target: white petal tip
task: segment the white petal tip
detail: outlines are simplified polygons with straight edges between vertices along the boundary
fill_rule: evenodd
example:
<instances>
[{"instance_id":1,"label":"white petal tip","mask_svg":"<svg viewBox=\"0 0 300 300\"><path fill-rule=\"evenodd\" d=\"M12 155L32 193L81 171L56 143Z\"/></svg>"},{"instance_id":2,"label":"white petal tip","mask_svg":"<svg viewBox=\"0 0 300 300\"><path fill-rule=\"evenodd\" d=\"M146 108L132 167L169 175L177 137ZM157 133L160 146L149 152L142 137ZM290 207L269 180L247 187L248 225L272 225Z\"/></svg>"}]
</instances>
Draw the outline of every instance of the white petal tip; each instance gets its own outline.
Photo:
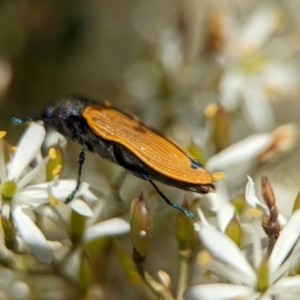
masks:
<instances>
[{"instance_id":1,"label":"white petal tip","mask_svg":"<svg viewBox=\"0 0 300 300\"><path fill-rule=\"evenodd\" d=\"M86 217L93 217L93 212L89 206L83 201L79 199L73 199L70 204L73 210L77 212L79 214Z\"/></svg>"}]
</instances>

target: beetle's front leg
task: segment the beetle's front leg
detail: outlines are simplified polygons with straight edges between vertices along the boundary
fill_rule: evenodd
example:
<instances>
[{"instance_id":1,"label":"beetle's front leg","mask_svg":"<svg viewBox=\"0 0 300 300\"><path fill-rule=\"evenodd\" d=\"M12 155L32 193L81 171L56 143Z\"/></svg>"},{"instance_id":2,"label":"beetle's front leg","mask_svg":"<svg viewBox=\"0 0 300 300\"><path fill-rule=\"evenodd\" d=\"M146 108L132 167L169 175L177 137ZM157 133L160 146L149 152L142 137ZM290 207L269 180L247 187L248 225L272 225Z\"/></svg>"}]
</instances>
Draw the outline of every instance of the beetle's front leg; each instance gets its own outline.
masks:
<instances>
[{"instance_id":1,"label":"beetle's front leg","mask_svg":"<svg viewBox=\"0 0 300 300\"><path fill-rule=\"evenodd\" d=\"M82 168L83 165L85 161L86 157L86 152L88 149L88 148L85 144L80 152L78 158L79 167L78 170L77 183L75 188L70 195L66 198L65 203L68 203L73 200L73 199L78 191L80 187L81 182Z\"/></svg>"}]
</instances>

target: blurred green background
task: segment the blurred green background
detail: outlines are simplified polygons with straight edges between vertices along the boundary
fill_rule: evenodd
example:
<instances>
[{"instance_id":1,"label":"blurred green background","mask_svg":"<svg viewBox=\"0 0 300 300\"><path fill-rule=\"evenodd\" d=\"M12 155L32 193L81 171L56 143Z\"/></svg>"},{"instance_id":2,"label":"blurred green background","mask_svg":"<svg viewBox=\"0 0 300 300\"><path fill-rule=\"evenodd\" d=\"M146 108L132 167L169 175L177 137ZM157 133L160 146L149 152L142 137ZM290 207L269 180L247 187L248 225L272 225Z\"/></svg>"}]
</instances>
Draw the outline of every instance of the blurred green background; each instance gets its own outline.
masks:
<instances>
[{"instance_id":1,"label":"blurred green background","mask_svg":"<svg viewBox=\"0 0 300 300\"><path fill-rule=\"evenodd\" d=\"M253 50L262 57L256 56L247 61L249 70L261 67L259 63L261 58L282 61L296 68L299 67L299 22L295 15L298 2L289 0L284 3L277 1L250 1L246 3L235 1L176 1L58 1L35 0L33 1L0 1L0 69L1 73L0 100L0 126L6 129L11 115L39 114L45 106L70 93L80 93L102 100L106 99L139 115L163 130L173 120L176 110L192 110L190 104L197 96L198 107L203 108L206 104L220 100L220 80L233 60L241 60L240 53L230 53L229 45L236 46L244 41L239 39L239 31L248 26L249 18L265 18L254 14L267 10L277 10L274 28L270 30L269 20L261 21L262 41L256 41L259 45ZM280 109L284 99L284 106L293 116L278 110L276 117L281 123L294 117L299 91L294 83L300 79L291 70L289 75L294 84L292 89L283 93L273 85L268 95L273 106ZM252 41L261 28L253 27Z\"/></svg>"},{"instance_id":2,"label":"blurred green background","mask_svg":"<svg viewBox=\"0 0 300 300\"><path fill-rule=\"evenodd\" d=\"M45 1L1 1L0 14L1 26L0 30L2 85L6 83L5 90L1 94L1 126L7 126L8 114L28 114L39 113L44 109L45 105L56 101L61 97L74 92L86 94L103 99L105 98L114 99L119 96L125 68L139 55L141 48L141 43L134 27L133 17L134 13L132 1Z\"/></svg>"}]
</instances>

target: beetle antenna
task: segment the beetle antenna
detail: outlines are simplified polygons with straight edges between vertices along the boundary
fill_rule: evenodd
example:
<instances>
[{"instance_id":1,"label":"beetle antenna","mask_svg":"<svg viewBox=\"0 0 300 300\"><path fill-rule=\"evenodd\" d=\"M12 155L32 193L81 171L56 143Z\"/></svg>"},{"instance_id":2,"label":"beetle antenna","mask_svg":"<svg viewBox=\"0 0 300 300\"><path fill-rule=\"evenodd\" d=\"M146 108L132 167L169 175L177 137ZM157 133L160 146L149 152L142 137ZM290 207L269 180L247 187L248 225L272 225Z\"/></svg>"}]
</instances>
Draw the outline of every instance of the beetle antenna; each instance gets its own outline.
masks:
<instances>
[{"instance_id":1,"label":"beetle antenna","mask_svg":"<svg viewBox=\"0 0 300 300\"><path fill-rule=\"evenodd\" d=\"M66 197L65 203L67 204L73 200L75 196L79 189L81 182L82 168L86 158L86 154L87 148L85 145L82 150L80 152L78 158L79 168L78 170L77 183L75 188L67 198Z\"/></svg>"},{"instance_id":2,"label":"beetle antenna","mask_svg":"<svg viewBox=\"0 0 300 300\"><path fill-rule=\"evenodd\" d=\"M194 214L181 206L177 204L172 202L162 193L154 182L150 179L148 179L149 181L161 197L165 200L168 205L170 205L174 208L179 210L185 214L187 216L191 218L193 218L195 217Z\"/></svg>"},{"instance_id":3,"label":"beetle antenna","mask_svg":"<svg viewBox=\"0 0 300 300\"><path fill-rule=\"evenodd\" d=\"M12 117L11 122L13 126L21 126L33 121L38 121L41 119L37 119L31 116L29 116L24 118Z\"/></svg>"}]
</instances>

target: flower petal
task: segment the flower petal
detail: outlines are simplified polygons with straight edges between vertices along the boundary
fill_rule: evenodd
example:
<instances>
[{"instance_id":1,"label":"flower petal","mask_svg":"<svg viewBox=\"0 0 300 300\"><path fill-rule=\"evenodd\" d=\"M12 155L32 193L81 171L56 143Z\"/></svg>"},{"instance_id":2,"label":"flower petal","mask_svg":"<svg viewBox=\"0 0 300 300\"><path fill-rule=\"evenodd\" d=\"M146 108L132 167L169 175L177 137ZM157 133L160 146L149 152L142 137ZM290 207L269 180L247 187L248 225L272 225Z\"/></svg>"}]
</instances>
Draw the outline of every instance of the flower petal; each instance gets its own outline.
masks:
<instances>
[{"instance_id":1,"label":"flower petal","mask_svg":"<svg viewBox=\"0 0 300 300\"><path fill-rule=\"evenodd\" d=\"M124 234L128 232L129 232L130 228L129 223L119 218L114 218L102 222L95 225L91 226L85 231L84 235L83 240L87 242L92 240L106 236L111 236Z\"/></svg>"},{"instance_id":2,"label":"flower petal","mask_svg":"<svg viewBox=\"0 0 300 300\"><path fill-rule=\"evenodd\" d=\"M49 149L54 146L58 144L64 149L65 149L67 145L67 141L65 137L63 135L52 129L48 130L47 131L47 135L44 141L43 148L45 149Z\"/></svg>"},{"instance_id":3,"label":"flower petal","mask_svg":"<svg viewBox=\"0 0 300 300\"><path fill-rule=\"evenodd\" d=\"M215 191L217 192L209 193L201 195L201 199L203 199L204 200L200 202L201 207L202 205L211 211L216 212L218 211L220 207L220 203L222 202L222 198L220 197L219 190Z\"/></svg>"},{"instance_id":4,"label":"flower petal","mask_svg":"<svg viewBox=\"0 0 300 300\"><path fill-rule=\"evenodd\" d=\"M79 199L73 199L70 204L73 210L77 212L79 214L83 216L90 217L94 216L93 215L93 212L89 206L83 201Z\"/></svg>"},{"instance_id":5,"label":"flower petal","mask_svg":"<svg viewBox=\"0 0 300 300\"><path fill-rule=\"evenodd\" d=\"M264 86L276 88L275 89L282 93L289 93L297 86L298 82L298 78L297 69L296 65L293 65L286 62L280 62L276 61L268 63L268 67L263 69L261 79Z\"/></svg>"},{"instance_id":6,"label":"flower petal","mask_svg":"<svg viewBox=\"0 0 300 300\"><path fill-rule=\"evenodd\" d=\"M241 93L243 97L244 101L243 111L245 116L256 131L260 131L269 129L274 127L274 117L269 103L266 98L265 91L264 93L263 88L260 83L253 79L249 78L247 84L241 89Z\"/></svg>"},{"instance_id":7,"label":"flower petal","mask_svg":"<svg viewBox=\"0 0 300 300\"><path fill-rule=\"evenodd\" d=\"M202 242L208 251L217 259L227 264L236 270L240 275L240 281L248 285L255 285L256 277L255 273L246 259L242 254L240 250L232 240L228 237L215 228L211 226L205 226L200 230L199 235Z\"/></svg>"},{"instance_id":8,"label":"flower petal","mask_svg":"<svg viewBox=\"0 0 300 300\"><path fill-rule=\"evenodd\" d=\"M68 179L70 180L60 180L52 185L52 192L54 196L58 199L63 200L65 200L75 188L76 186L76 180ZM84 184L83 182L82 184Z\"/></svg>"},{"instance_id":9,"label":"flower petal","mask_svg":"<svg viewBox=\"0 0 300 300\"><path fill-rule=\"evenodd\" d=\"M228 174L234 173L237 178L239 177L241 173L245 172L252 167L254 159L269 146L273 138L272 134L268 133L260 133L248 137L228 147L212 157L208 161L205 167L211 171L218 171L223 170L226 174L226 170L229 170ZM234 170L234 172L231 171Z\"/></svg>"},{"instance_id":10,"label":"flower petal","mask_svg":"<svg viewBox=\"0 0 300 300\"><path fill-rule=\"evenodd\" d=\"M45 183L34 185L29 186L24 188L20 191L18 191L16 197L21 200L19 201L26 202L31 202L30 198L31 200L32 198L32 202L40 202L42 203L49 200L48 199L49 195L48 194L48 190L49 184L51 185L51 191L54 196L58 199L61 200L65 200L68 196L74 189L76 185L76 181L74 180L60 180L54 183L46 183Z\"/></svg>"},{"instance_id":11,"label":"flower petal","mask_svg":"<svg viewBox=\"0 0 300 300\"><path fill-rule=\"evenodd\" d=\"M7 220L9 219L10 215L11 209L10 205L6 202L4 202L2 207L1 209L1 213L2 217L6 219Z\"/></svg>"},{"instance_id":12,"label":"flower petal","mask_svg":"<svg viewBox=\"0 0 300 300\"><path fill-rule=\"evenodd\" d=\"M209 224L203 212L199 207L197 210L199 217L200 220L202 225L209 226ZM198 230L197 231L201 229L200 223L196 223L195 221L194 225L197 224L199 224L199 226L197 226Z\"/></svg>"},{"instance_id":13,"label":"flower petal","mask_svg":"<svg viewBox=\"0 0 300 300\"><path fill-rule=\"evenodd\" d=\"M77 247L71 252L69 252L69 255L66 255L64 260L62 261L62 265L64 266L60 267L64 270L64 275L76 282L78 281L78 276L80 268L82 261L82 256L83 248L81 247Z\"/></svg>"},{"instance_id":14,"label":"flower petal","mask_svg":"<svg viewBox=\"0 0 300 300\"><path fill-rule=\"evenodd\" d=\"M280 267L275 272L271 274L270 282L273 283L285 273L294 268L298 262L300 250L300 240L298 239L295 246L292 251L292 252Z\"/></svg>"},{"instance_id":15,"label":"flower petal","mask_svg":"<svg viewBox=\"0 0 300 300\"><path fill-rule=\"evenodd\" d=\"M270 274L273 274L280 266L286 258L287 256L293 248L298 239L300 235L300 210L296 210L292 215L283 229L280 233L279 237L276 242L272 252L269 259Z\"/></svg>"},{"instance_id":16,"label":"flower petal","mask_svg":"<svg viewBox=\"0 0 300 300\"><path fill-rule=\"evenodd\" d=\"M52 259L52 253L49 245L46 239L43 234L33 221L25 214L19 206L16 206L12 211L13 219L20 234L22 238L26 244L31 250L36 257L41 261L48 263L50 263Z\"/></svg>"},{"instance_id":17,"label":"flower petal","mask_svg":"<svg viewBox=\"0 0 300 300\"><path fill-rule=\"evenodd\" d=\"M255 9L252 13L247 19L245 23L241 29L239 40L239 44L242 47L250 47L254 50L258 49L274 31L276 23L276 19L278 18L278 13L277 8L273 5L267 5L263 3Z\"/></svg>"},{"instance_id":18,"label":"flower petal","mask_svg":"<svg viewBox=\"0 0 300 300\"><path fill-rule=\"evenodd\" d=\"M204 206L210 210L214 212L218 212L221 207L222 203L226 203L229 202L228 187L228 183L225 179L218 182L217 188L216 192L212 193L203 194L200 198L204 200L200 202L201 206L203 205Z\"/></svg>"},{"instance_id":19,"label":"flower petal","mask_svg":"<svg viewBox=\"0 0 300 300\"><path fill-rule=\"evenodd\" d=\"M93 194L90 190L90 184L86 182L81 182L80 187L78 193L78 194L82 196L85 201L92 204L98 201L99 200L97 196Z\"/></svg>"},{"instance_id":20,"label":"flower petal","mask_svg":"<svg viewBox=\"0 0 300 300\"><path fill-rule=\"evenodd\" d=\"M32 180L38 175L49 160L49 157L46 157L42 162L37 165L37 167L36 167L23 177L18 183L18 189L20 189L27 185Z\"/></svg>"},{"instance_id":21,"label":"flower petal","mask_svg":"<svg viewBox=\"0 0 300 300\"><path fill-rule=\"evenodd\" d=\"M244 83L244 79L240 72L234 69L235 68L229 69L225 68L225 73L221 80L220 85L220 92L222 96L220 98L220 103L221 105L225 110L230 112L236 109L238 105L238 101L240 97L240 92L239 92L241 87Z\"/></svg>"},{"instance_id":22,"label":"flower petal","mask_svg":"<svg viewBox=\"0 0 300 300\"><path fill-rule=\"evenodd\" d=\"M249 175L247 175L248 181L246 186L245 195L246 200L248 204L252 207L256 207L261 208L264 212L265 214L269 215L269 211L266 205L265 205L261 202L260 202L256 196L255 190L254 187L255 185L252 179Z\"/></svg>"},{"instance_id":23,"label":"flower petal","mask_svg":"<svg viewBox=\"0 0 300 300\"><path fill-rule=\"evenodd\" d=\"M11 168L10 168L8 176L8 180L17 180L21 175L24 170L35 157L41 146L45 137L45 129L43 126L36 123L31 124L23 135L18 145L18 148L12 160Z\"/></svg>"},{"instance_id":24,"label":"flower petal","mask_svg":"<svg viewBox=\"0 0 300 300\"><path fill-rule=\"evenodd\" d=\"M14 198L15 202L20 203L36 206L36 205L40 205L49 201L49 197L47 189L45 188L43 183L43 185L39 186L38 185L26 188L26 190L22 190L17 192Z\"/></svg>"},{"instance_id":25,"label":"flower petal","mask_svg":"<svg viewBox=\"0 0 300 300\"><path fill-rule=\"evenodd\" d=\"M283 278L282 278L272 285L268 291L267 290L267 294L271 294L273 296L273 300L276 295L298 295L299 298L300 292L300 276L291 276ZM289 299L291 298L287 298L285 299Z\"/></svg>"},{"instance_id":26,"label":"flower petal","mask_svg":"<svg viewBox=\"0 0 300 300\"><path fill-rule=\"evenodd\" d=\"M256 228L259 226L255 224L253 224L253 229L251 232L253 244L253 264L255 269L257 270L259 267L262 261L263 257L263 252L262 247L261 240L258 233L260 228Z\"/></svg>"},{"instance_id":27,"label":"flower petal","mask_svg":"<svg viewBox=\"0 0 300 300\"><path fill-rule=\"evenodd\" d=\"M229 223L233 217L235 213L235 208L231 204L227 202L226 202L221 203L221 204L217 214L217 220L219 229L223 232L224 232Z\"/></svg>"},{"instance_id":28,"label":"flower petal","mask_svg":"<svg viewBox=\"0 0 300 300\"><path fill-rule=\"evenodd\" d=\"M185 300L222 300L239 299L243 299L248 296L254 293L253 289L249 287L245 287L240 285L226 284L204 284L189 288L185 291L183 296Z\"/></svg>"}]
</instances>

